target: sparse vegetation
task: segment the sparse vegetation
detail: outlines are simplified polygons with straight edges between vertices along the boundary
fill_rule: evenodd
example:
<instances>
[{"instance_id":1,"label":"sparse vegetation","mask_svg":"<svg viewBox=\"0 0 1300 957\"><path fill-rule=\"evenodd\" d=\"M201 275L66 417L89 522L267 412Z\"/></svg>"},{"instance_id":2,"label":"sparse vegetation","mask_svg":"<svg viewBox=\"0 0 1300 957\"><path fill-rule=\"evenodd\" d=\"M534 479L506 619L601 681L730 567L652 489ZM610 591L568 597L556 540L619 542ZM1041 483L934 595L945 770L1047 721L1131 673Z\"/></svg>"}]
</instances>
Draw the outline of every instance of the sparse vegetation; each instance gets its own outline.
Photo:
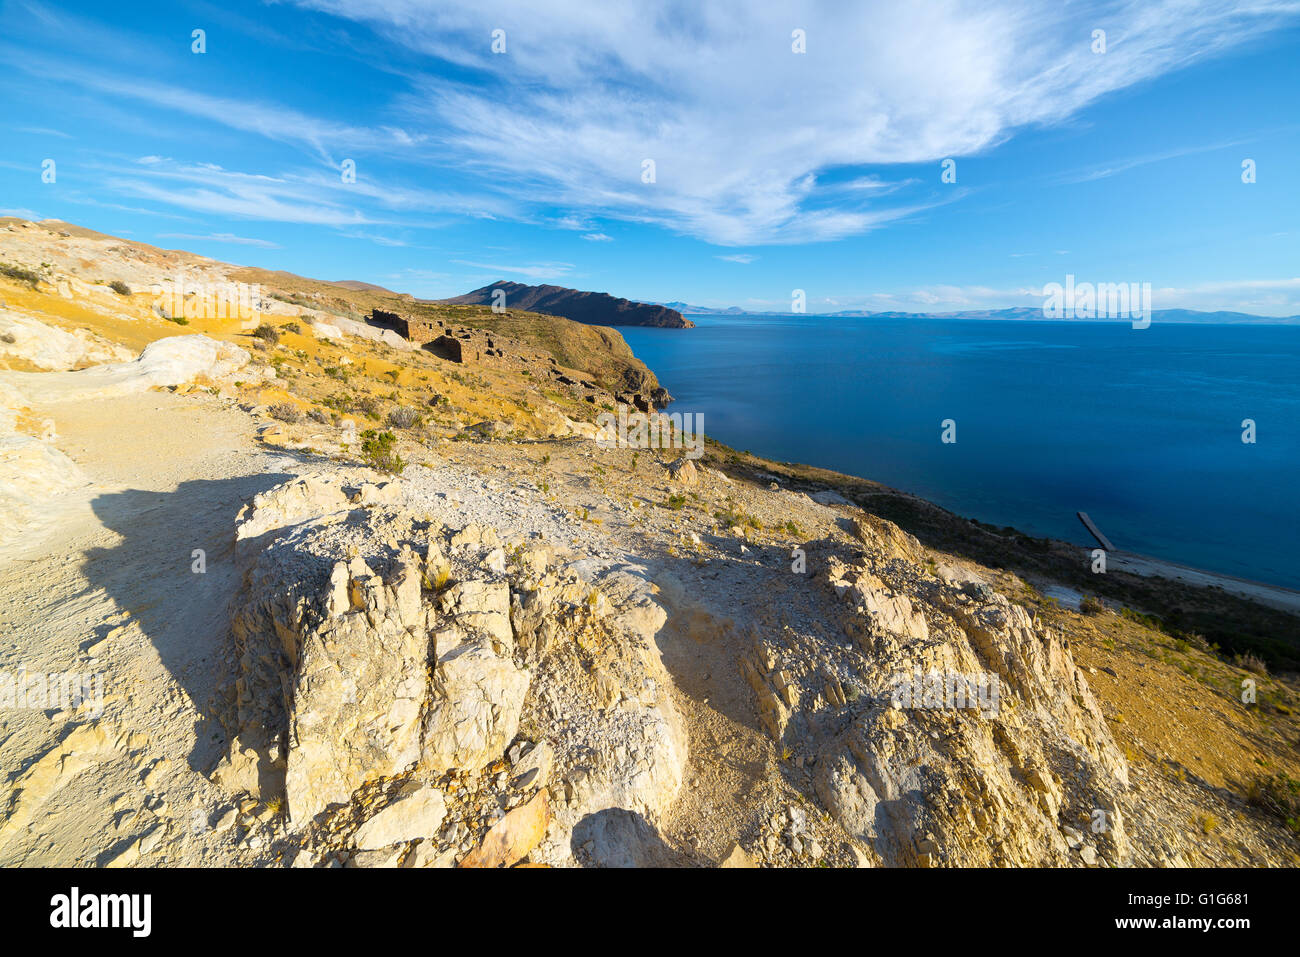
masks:
<instances>
[{"instance_id":1,"label":"sparse vegetation","mask_svg":"<svg viewBox=\"0 0 1300 957\"><path fill-rule=\"evenodd\" d=\"M123 296L131 296L131 289L126 283L120 280L115 280L109 283L109 288L116 293Z\"/></svg>"},{"instance_id":2,"label":"sparse vegetation","mask_svg":"<svg viewBox=\"0 0 1300 957\"><path fill-rule=\"evenodd\" d=\"M41 278L39 274L24 267L0 262L0 276L29 284L32 288L36 288Z\"/></svg>"},{"instance_id":3,"label":"sparse vegetation","mask_svg":"<svg viewBox=\"0 0 1300 957\"><path fill-rule=\"evenodd\" d=\"M388 431L365 430L361 434L362 443L361 452L364 461L373 468L393 474L400 474L404 469L406 464L395 450L397 436Z\"/></svg>"},{"instance_id":4,"label":"sparse vegetation","mask_svg":"<svg viewBox=\"0 0 1300 957\"><path fill-rule=\"evenodd\" d=\"M1268 812L1279 818L1291 833L1300 836L1300 781L1281 773L1253 782L1247 796L1252 805Z\"/></svg>"},{"instance_id":5,"label":"sparse vegetation","mask_svg":"<svg viewBox=\"0 0 1300 957\"><path fill-rule=\"evenodd\" d=\"M280 332L277 328L266 323L263 323L251 334L256 338L262 341L273 345L278 343L280 338Z\"/></svg>"},{"instance_id":6,"label":"sparse vegetation","mask_svg":"<svg viewBox=\"0 0 1300 957\"><path fill-rule=\"evenodd\" d=\"M273 405L268 409L268 413L274 418L280 421L292 424L301 421L301 414L298 408L294 405L290 403L278 403Z\"/></svg>"},{"instance_id":7,"label":"sparse vegetation","mask_svg":"<svg viewBox=\"0 0 1300 957\"><path fill-rule=\"evenodd\" d=\"M1082 615L1093 616L1098 615L1105 611L1105 604L1099 599L1094 596L1089 595L1082 598L1079 605L1079 610Z\"/></svg>"},{"instance_id":8,"label":"sparse vegetation","mask_svg":"<svg viewBox=\"0 0 1300 957\"><path fill-rule=\"evenodd\" d=\"M391 411L387 418L388 424L396 428L409 429L420 425L424 422L422 416L412 408L400 407Z\"/></svg>"},{"instance_id":9,"label":"sparse vegetation","mask_svg":"<svg viewBox=\"0 0 1300 957\"><path fill-rule=\"evenodd\" d=\"M1249 652L1244 654L1238 654L1233 657L1233 664L1240 668L1258 675L1265 676L1269 673L1266 663L1261 658L1254 654Z\"/></svg>"}]
</instances>

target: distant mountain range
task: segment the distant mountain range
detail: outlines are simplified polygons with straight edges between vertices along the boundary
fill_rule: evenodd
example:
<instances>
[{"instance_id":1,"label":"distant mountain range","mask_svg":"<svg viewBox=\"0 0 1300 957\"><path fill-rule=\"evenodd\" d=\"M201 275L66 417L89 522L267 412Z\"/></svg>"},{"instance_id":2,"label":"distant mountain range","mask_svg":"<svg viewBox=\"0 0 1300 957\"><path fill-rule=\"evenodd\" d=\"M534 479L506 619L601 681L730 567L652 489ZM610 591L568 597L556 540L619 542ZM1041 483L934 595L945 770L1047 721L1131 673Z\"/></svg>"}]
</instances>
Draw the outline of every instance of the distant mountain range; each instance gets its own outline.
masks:
<instances>
[{"instance_id":1,"label":"distant mountain range","mask_svg":"<svg viewBox=\"0 0 1300 957\"><path fill-rule=\"evenodd\" d=\"M811 314L824 317L904 319L1032 320L1041 321L1106 321L1129 322L1129 318L1090 320L1045 320L1041 308L1027 307L1011 307L997 310L973 310L937 313L889 311L848 310ZM1216 324L1300 324L1300 316L1274 317L1227 311L1207 312L1183 309L1152 310L1152 322ZM806 315L784 312L747 311L734 306L723 309L696 306L682 302L664 303L683 315L731 316L747 315L774 316Z\"/></svg>"},{"instance_id":2,"label":"distant mountain range","mask_svg":"<svg viewBox=\"0 0 1300 957\"><path fill-rule=\"evenodd\" d=\"M723 309L716 309L691 305L683 302L668 302L661 305L673 309L684 315L743 315L748 314L743 310L734 306Z\"/></svg>"},{"instance_id":3,"label":"distant mountain range","mask_svg":"<svg viewBox=\"0 0 1300 957\"><path fill-rule=\"evenodd\" d=\"M644 326L670 328L689 328L695 325L675 309L657 304L640 303L598 292L591 292L550 285L533 286L507 281L498 281L463 295L436 301L447 304L490 305L499 300L498 291L504 293L505 308L558 316L587 324L614 326Z\"/></svg>"}]
</instances>

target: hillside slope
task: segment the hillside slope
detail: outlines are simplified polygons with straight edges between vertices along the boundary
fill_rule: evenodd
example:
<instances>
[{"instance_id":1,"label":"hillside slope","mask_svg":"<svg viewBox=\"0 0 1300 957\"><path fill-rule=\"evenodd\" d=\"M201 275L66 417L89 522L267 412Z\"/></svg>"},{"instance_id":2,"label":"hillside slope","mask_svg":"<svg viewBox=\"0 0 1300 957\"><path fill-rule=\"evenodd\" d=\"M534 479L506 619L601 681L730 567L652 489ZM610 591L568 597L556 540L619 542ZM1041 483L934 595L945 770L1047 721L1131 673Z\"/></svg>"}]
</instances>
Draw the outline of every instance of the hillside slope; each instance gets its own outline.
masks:
<instances>
[{"instance_id":1,"label":"hillside slope","mask_svg":"<svg viewBox=\"0 0 1300 957\"><path fill-rule=\"evenodd\" d=\"M284 279L252 317L160 317L149 294L116 291L95 278L142 288L181 259L44 225L0 226L0 259L16 268L0 281L0 498L22 491L0 559L0 676L74 673L103 679L98 708L32 697L0 712L0 865L476 866L485 864L743 866L1294 866L1300 858L1296 831L1300 686L1286 663L1297 618L1207 589L1114 571L1099 582L1065 546L979 525L871 481L744 455L710 442L694 461L674 447L607 447L594 441L597 392L538 375L516 344L481 364L456 364L326 308L362 308L347 290ZM903 696L908 682L934 674L943 686ZM980 692L958 704L948 692L959 677ZM183 264L224 278L220 265L196 258ZM1217 622L1232 648L1205 637Z\"/></svg>"},{"instance_id":2,"label":"hillside slope","mask_svg":"<svg viewBox=\"0 0 1300 957\"><path fill-rule=\"evenodd\" d=\"M439 301L448 304L492 306L504 293L504 306L508 309L516 309L565 317L583 323L613 326L646 326L670 328L690 328L695 325L674 309L659 305L635 302L602 293L583 291L551 285L532 286L508 281L499 281L466 294Z\"/></svg>"}]
</instances>

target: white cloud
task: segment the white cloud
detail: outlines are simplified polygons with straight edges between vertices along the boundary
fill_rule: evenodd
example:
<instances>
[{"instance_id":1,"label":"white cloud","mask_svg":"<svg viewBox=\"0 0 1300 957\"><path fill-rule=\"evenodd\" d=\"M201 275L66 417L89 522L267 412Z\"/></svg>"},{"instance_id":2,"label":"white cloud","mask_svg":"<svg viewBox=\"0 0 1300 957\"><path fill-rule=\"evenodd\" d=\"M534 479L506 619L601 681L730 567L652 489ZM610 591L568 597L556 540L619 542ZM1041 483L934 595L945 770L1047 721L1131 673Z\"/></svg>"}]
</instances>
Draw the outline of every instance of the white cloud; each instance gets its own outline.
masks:
<instances>
[{"instance_id":1,"label":"white cloud","mask_svg":"<svg viewBox=\"0 0 1300 957\"><path fill-rule=\"evenodd\" d=\"M168 204L201 213L227 215L242 218L330 226L351 226L399 222L403 216L413 218L411 225L430 226L430 213L445 213L484 218L508 215L511 204L490 198L384 183L360 175L355 183L343 183L341 178L310 169L273 176L228 170L213 164L181 163L153 156L148 163L132 167L104 167L103 184L118 193ZM367 235L368 239L388 245L401 245L399 241Z\"/></svg>"},{"instance_id":2,"label":"white cloud","mask_svg":"<svg viewBox=\"0 0 1300 957\"><path fill-rule=\"evenodd\" d=\"M466 68L475 86L414 77L412 95L396 105L406 129L423 129L430 145L470 156L524 201L543 193L552 203L596 215L658 224L722 245L805 242L840 237L880 226L938 201L938 185L900 210L878 205L883 182L864 175L846 186L818 187L817 175L830 168L937 162L946 157L972 155L1002 141L1023 125L1059 123L1103 95L1229 49L1300 13L1295 2L1264 0L1245 6L1233 0L1123 0L1091 5L1025 0L980 3L940 0L894 4L812 3L794 15L779 6L729 0L703 5L603 4L566 0L541 5L521 0L483 0L462 4L421 0L299 0L300 4L370 24L391 40ZM792 54L789 35L795 25L807 31L807 54ZM490 53L491 29L507 30L507 54ZM1091 31L1107 29L1107 53L1091 52ZM645 158L656 161L656 182L640 182Z\"/></svg>"},{"instance_id":3,"label":"white cloud","mask_svg":"<svg viewBox=\"0 0 1300 957\"><path fill-rule=\"evenodd\" d=\"M581 236L581 238L588 241L597 242L609 242L614 241L612 237L604 233L588 233Z\"/></svg>"},{"instance_id":4,"label":"white cloud","mask_svg":"<svg viewBox=\"0 0 1300 957\"><path fill-rule=\"evenodd\" d=\"M488 271L495 274L506 273L521 275L533 279L559 278L574 268L572 264L564 263L543 263L523 265L512 265L490 264L457 259L452 261L458 264Z\"/></svg>"},{"instance_id":5,"label":"white cloud","mask_svg":"<svg viewBox=\"0 0 1300 957\"><path fill-rule=\"evenodd\" d=\"M866 296L810 297L808 305L811 312L862 310L942 313L962 311L998 310L1010 307L1040 308L1044 302L1043 285L1033 284L1006 287L947 285L943 284L889 292L879 292ZM1225 311L1244 312L1263 316L1286 317L1300 315L1300 278L1281 278L1196 283L1181 286L1153 285L1151 299L1153 309L1185 309L1203 312ZM1076 281L1125 281L1132 277L1078 275ZM788 300L773 300L764 304L764 308L780 311L788 310ZM1064 274L1052 281L1064 282Z\"/></svg>"},{"instance_id":6,"label":"white cloud","mask_svg":"<svg viewBox=\"0 0 1300 957\"><path fill-rule=\"evenodd\" d=\"M392 248L405 247L410 244L402 240L390 237L384 235L360 232L350 232L346 234L351 238L362 239L383 246Z\"/></svg>"},{"instance_id":7,"label":"white cloud","mask_svg":"<svg viewBox=\"0 0 1300 957\"><path fill-rule=\"evenodd\" d=\"M262 248L275 249L281 248L278 244L265 240L238 236L228 233L218 233L203 235L176 233L160 233L159 238L177 239L192 241L207 241L241 245L254 246Z\"/></svg>"},{"instance_id":8,"label":"white cloud","mask_svg":"<svg viewBox=\"0 0 1300 957\"><path fill-rule=\"evenodd\" d=\"M715 258L725 261L740 264L751 264L758 258L751 254L730 254L728 255L720 255Z\"/></svg>"},{"instance_id":9,"label":"white cloud","mask_svg":"<svg viewBox=\"0 0 1300 957\"><path fill-rule=\"evenodd\" d=\"M300 111L270 103L214 96L171 84L156 83L143 79L94 70L16 51L7 45L0 45L0 59L15 68L77 85L101 94L106 93L178 112L277 141L304 146L314 152L327 164L335 166L348 152L365 153L411 146L422 138L390 126L360 127L315 117ZM160 157L143 157L141 162L157 161Z\"/></svg>"}]
</instances>

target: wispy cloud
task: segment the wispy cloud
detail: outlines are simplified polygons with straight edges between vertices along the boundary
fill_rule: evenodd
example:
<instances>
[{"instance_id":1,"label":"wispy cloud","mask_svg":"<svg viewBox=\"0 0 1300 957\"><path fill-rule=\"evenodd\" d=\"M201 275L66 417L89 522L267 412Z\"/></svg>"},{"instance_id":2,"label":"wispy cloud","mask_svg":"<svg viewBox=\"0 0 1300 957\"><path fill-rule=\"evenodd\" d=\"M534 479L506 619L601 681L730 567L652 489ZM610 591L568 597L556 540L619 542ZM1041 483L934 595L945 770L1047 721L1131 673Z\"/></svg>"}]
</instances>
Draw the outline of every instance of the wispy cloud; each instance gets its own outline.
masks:
<instances>
[{"instance_id":1,"label":"wispy cloud","mask_svg":"<svg viewBox=\"0 0 1300 957\"><path fill-rule=\"evenodd\" d=\"M72 135L56 129L41 127L19 127L17 132L41 136L50 136L63 139L73 139Z\"/></svg>"},{"instance_id":2,"label":"wispy cloud","mask_svg":"<svg viewBox=\"0 0 1300 957\"><path fill-rule=\"evenodd\" d=\"M412 75L413 93L397 105L404 129L421 129L431 142L474 159L521 202L542 193L559 205L598 216L653 223L722 245L805 242L836 238L880 227L939 200L935 195L918 196L902 212L879 204L887 182L867 173L845 184L820 186L816 175L828 169L928 163L987 150L1026 125L1059 123L1100 97L1236 46L1298 15L1295 2L1264 0L1246 6L1227 0L1117 0L1102 5L1012 0L976 5L939 0L902 4L811 3L793 19L787 10L738 0L721 0L706 7L606 4L561 0L546 5L506 0L431 5L420 0L298 0L300 5L369 24L386 38L459 67L476 82L457 85ZM1104 56L1091 52L1091 31L1104 21L1110 39ZM509 52L494 57L488 37L504 24ZM807 54L790 52L793 21L807 33ZM654 182L645 181L646 160L654 161Z\"/></svg>"},{"instance_id":3,"label":"wispy cloud","mask_svg":"<svg viewBox=\"0 0 1300 957\"><path fill-rule=\"evenodd\" d=\"M492 198L387 183L365 178L346 184L341 178L308 168L274 175L247 173L208 163L184 163L149 155L129 165L109 164L94 166L104 187L120 195L145 199L203 214L217 214L236 218L339 227L387 224L431 225L430 216L445 214L478 218L509 216L510 204ZM403 245L402 241L369 233L364 238L387 245Z\"/></svg>"},{"instance_id":4,"label":"wispy cloud","mask_svg":"<svg viewBox=\"0 0 1300 957\"><path fill-rule=\"evenodd\" d=\"M349 232L345 234L351 238L359 239L371 242L386 247L397 248L409 246L407 242L393 237L377 234L362 232Z\"/></svg>"},{"instance_id":5,"label":"wispy cloud","mask_svg":"<svg viewBox=\"0 0 1300 957\"><path fill-rule=\"evenodd\" d=\"M588 233L581 236L581 238L587 241L596 242L612 242L614 238L604 233Z\"/></svg>"},{"instance_id":6,"label":"wispy cloud","mask_svg":"<svg viewBox=\"0 0 1300 957\"><path fill-rule=\"evenodd\" d=\"M1182 157L1220 150L1239 145L1246 141L1232 140L1207 144L1202 144L1166 151L1130 157L1086 169L1066 172L1057 177L1057 182L1068 184L1090 182L1111 177L1133 169Z\"/></svg>"},{"instance_id":7,"label":"wispy cloud","mask_svg":"<svg viewBox=\"0 0 1300 957\"><path fill-rule=\"evenodd\" d=\"M190 241L204 241L251 246L270 249L279 249L281 245L265 240L239 236L228 233L217 233L205 235L177 233L160 233L158 238L175 239Z\"/></svg>"},{"instance_id":8,"label":"wispy cloud","mask_svg":"<svg viewBox=\"0 0 1300 957\"><path fill-rule=\"evenodd\" d=\"M740 264L750 264L756 261L757 257L751 254L728 254L726 255L719 255L715 258L725 261Z\"/></svg>"},{"instance_id":9,"label":"wispy cloud","mask_svg":"<svg viewBox=\"0 0 1300 957\"><path fill-rule=\"evenodd\" d=\"M489 264L480 262L455 259L455 263L477 269L485 270L494 274L504 273L524 276L534 279L558 278L574 269L573 264L565 263L543 263L520 265Z\"/></svg>"},{"instance_id":10,"label":"wispy cloud","mask_svg":"<svg viewBox=\"0 0 1300 957\"><path fill-rule=\"evenodd\" d=\"M56 61L20 50L8 44L0 44L0 60L16 68L104 94L144 103L273 140L305 146L329 166L337 166L349 153L366 154L415 145L422 137L391 126L365 127L336 122L272 103L216 96L172 84L165 84Z\"/></svg>"}]
</instances>

